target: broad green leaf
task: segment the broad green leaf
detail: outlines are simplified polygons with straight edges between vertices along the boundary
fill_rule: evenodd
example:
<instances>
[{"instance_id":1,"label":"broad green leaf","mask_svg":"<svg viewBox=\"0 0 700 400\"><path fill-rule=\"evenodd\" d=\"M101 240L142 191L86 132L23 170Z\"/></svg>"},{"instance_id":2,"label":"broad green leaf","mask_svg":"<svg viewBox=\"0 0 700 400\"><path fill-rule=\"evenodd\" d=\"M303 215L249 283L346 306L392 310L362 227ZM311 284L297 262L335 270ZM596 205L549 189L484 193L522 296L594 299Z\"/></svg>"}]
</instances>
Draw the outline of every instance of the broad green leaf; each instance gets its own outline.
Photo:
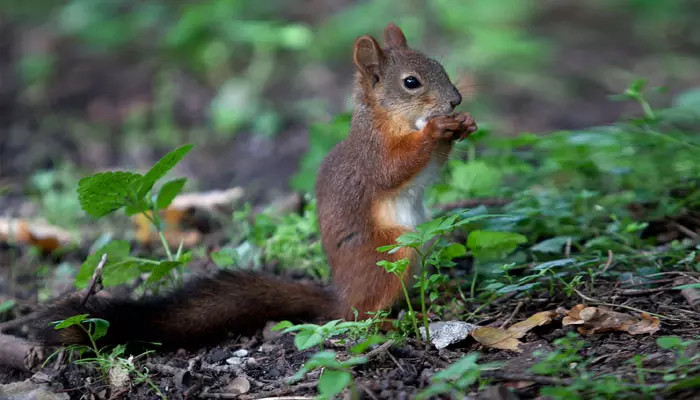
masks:
<instances>
[{"instance_id":1,"label":"broad green leaf","mask_svg":"<svg viewBox=\"0 0 700 400\"><path fill-rule=\"evenodd\" d=\"M318 387L319 393L327 398L332 398L346 388L350 383L352 379L351 373L348 371L325 370L319 381Z\"/></svg>"},{"instance_id":2,"label":"broad green leaf","mask_svg":"<svg viewBox=\"0 0 700 400\"><path fill-rule=\"evenodd\" d=\"M146 282L146 285L149 286L160 281L174 269L183 264L177 261L163 261L156 265L152 270Z\"/></svg>"},{"instance_id":3,"label":"broad green leaf","mask_svg":"<svg viewBox=\"0 0 700 400\"><path fill-rule=\"evenodd\" d=\"M700 289L700 283L689 283L691 284L686 284L673 287L673 289L677 290L690 289Z\"/></svg>"},{"instance_id":4,"label":"broad green leaf","mask_svg":"<svg viewBox=\"0 0 700 400\"><path fill-rule=\"evenodd\" d=\"M14 300L10 299L11 300L7 300L0 303L0 314L1 314L10 310L16 305L16 302Z\"/></svg>"},{"instance_id":5,"label":"broad green leaf","mask_svg":"<svg viewBox=\"0 0 700 400\"><path fill-rule=\"evenodd\" d=\"M71 326L81 324L83 320L87 318L89 314L79 314L60 321L58 321L57 325L56 323L54 329L58 330L61 329L67 328Z\"/></svg>"},{"instance_id":6,"label":"broad green leaf","mask_svg":"<svg viewBox=\"0 0 700 400\"><path fill-rule=\"evenodd\" d=\"M495 167L486 163L487 162L477 160L472 162L455 164L451 172L451 176L450 183L453 187L466 195L473 196L490 196L495 194L501 186L502 176L501 172Z\"/></svg>"},{"instance_id":7,"label":"broad green leaf","mask_svg":"<svg viewBox=\"0 0 700 400\"><path fill-rule=\"evenodd\" d=\"M293 326L295 326L289 321L282 321L276 325L272 328L270 329L273 331L279 331L284 330Z\"/></svg>"},{"instance_id":8,"label":"broad green leaf","mask_svg":"<svg viewBox=\"0 0 700 400\"><path fill-rule=\"evenodd\" d=\"M350 350L353 354L359 354L363 352L371 346L383 343L386 341L386 338L380 335L373 335L365 340L352 346Z\"/></svg>"},{"instance_id":9,"label":"broad green leaf","mask_svg":"<svg viewBox=\"0 0 700 400\"><path fill-rule=\"evenodd\" d=\"M94 253L88 256L86 260L82 265L75 279L75 286L78 288L86 288L90 281L92 276L100 261L103 254L107 253L107 261L103 269L102 277L104 286L109 287L116 286L130 281L135 278L141 273L140 268L144 263L130 259L130 243L124 240L117 240L107 244Z\"/></svg>"},{"instance_id":10,"label":"broad green leaf","mask_svg":"<svg viewBox=\"0 0 700 400\"><path fill-rule=\"evenodd\" d=\"M566 236L560 236L558 237L550 238L538 243L532 247L532 250L543 253L558 254L562 253L564 247L569 240L574 240L570 237Z\"/></svg>"},{"instance_id":11,"label":"broad green leaf","mask_svg":"<svg viewBox=\"0 0 700 400\"><path fill-rule=\"evenodd\" d=\"M177 148L164 156L142 177L138 183L138 193L139 197L143 197L151 190L155 183L167 174L172 168L176 166L193 147L193 145L189 144Z\"/></svg>"},{"instance_id":12,"label":"broad green leaf","mask_svg":"<svg viewBox=\"0 0 700 400\"><path fill-rule=\"evenodd\" d=\"M161 187L157 198L156 205L158 209L165 209L171 204L174 199L182 190L187 181L187 178L177 178L179 179L174 179L167 182Z\"/></svg>"},{"instance_id":13,"label":"broad green leaf","mask_svg":"<svg viewBox=\"0 0 700 400\"><path fill-rule=\"evenodd\" d=\"M140 174L129 172L118 171L116 172L109 172L99 173L88 177L82 178L79 182L77 191L81 208L89 215L94 218L100 218L119 209L128 205L132 194L132 184L142 178Z\"/></svg>"},{"instance_id":14,"label":"broad green leaf","mask_svg":"<svg viewBox=\"0 0 700 400\"><path fill-rule=\"evenodd\" d=\"M237 254L236 250L231 248L224 248L218 251L210 253L211 258L214 263L219 267L225 267L234 265L236 260Z\"/></svg>"},{"instance_id":15,"label":"broad green leaf","mask_svg":"<svg viewBox=\"0 0 700 400\"><path fill-rule=\"evenodd\" d=\"M88 319L85 319L84 322L91 323L93 328L92 327L92 332L91 337L96 341L101 338L105 336L110 325L108 321L98 318L92 318Z\"/></svg>"},{"instance_id":16,"label":"broad green leaf","mask_svg":"<svg viewBox=\"0 0 700 400\"><path fill-rule=\"evenodd\" d=\"M467 247L471 250L475 257L483 259L488 259L504 257L515 250L519 244L527 242L527 238L521 234L509 232L491 231L477 230L470 233L467 240Z\"/></svg>"},{"instance_id":17,"label":"broad green leaf","mask_svg":"<svg viewBox=\"0 0 700 400\"><path fill-rule=\"evenodd\" d=\"M659 337L656 341L658 346L664 349L671 349L679 347L683 342L683 341L680 337L676 336L665 336L663 337Z\"/></svg>"},{"instance_id":18,"label":"broad green leaf","mask_svg":"<svg viewBox=\"0 0 700 400\"><path fill-rule=\"evenodd\" d=\"M466 254L466 247L459 243L453 243L442 249L441 257L451 260L455 258L462 257Z\"/></svg>"},{"instance_id":19,"label":"broad green leaf","mask_svg":"<svg viewBox=\"0 0 700 400\"><path fill-rule=\"evenodd\" d=\"M294 343L298 350L305 350L322 343L324 338L323 336L315 331L309 330L303 330L298 332L294 339Z\"/></svg>"}]
</instances>

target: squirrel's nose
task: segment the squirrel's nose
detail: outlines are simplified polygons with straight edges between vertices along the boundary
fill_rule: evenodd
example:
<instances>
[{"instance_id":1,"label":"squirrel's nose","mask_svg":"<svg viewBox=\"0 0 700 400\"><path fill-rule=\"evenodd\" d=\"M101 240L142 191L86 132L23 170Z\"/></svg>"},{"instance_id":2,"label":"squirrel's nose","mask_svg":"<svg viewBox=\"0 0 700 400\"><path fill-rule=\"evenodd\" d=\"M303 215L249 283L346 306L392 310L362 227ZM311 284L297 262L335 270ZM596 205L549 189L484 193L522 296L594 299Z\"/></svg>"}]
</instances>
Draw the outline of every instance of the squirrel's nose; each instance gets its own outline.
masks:
<instances>
[{"instance_id":1,"label":"squirrel's nose","mask_svg":"<svg viewBox=\"0 0 700 400\"><path fill-rule=\"evenodd\" d=\"M454 108L461 104L462 100L462 97L460 93L456 91L454 97L449 101L450 105Z\"/></svg>"}]
</instances>

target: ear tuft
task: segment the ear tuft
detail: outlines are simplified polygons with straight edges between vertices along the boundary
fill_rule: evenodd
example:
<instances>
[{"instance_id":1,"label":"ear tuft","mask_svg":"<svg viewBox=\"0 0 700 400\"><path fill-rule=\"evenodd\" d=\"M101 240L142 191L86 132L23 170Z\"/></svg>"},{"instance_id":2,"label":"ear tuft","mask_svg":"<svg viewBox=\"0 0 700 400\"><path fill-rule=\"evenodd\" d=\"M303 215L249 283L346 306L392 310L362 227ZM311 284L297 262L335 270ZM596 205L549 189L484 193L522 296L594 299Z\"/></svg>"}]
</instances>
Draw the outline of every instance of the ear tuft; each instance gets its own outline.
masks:
<instances>
[{"instance_id":1,"label":"ear tuft","mask_svg":"<svg viewBox=\"0 0 700 400\"><path fill-rule=\"evenodd\" d=\"M367 35L358 38L355 42L354 51L354 63L363 74L367 76L377 76L380 67L384 60L384 54L375 38Z\"/></svg>"},{"instance_id":2,"label":"ear tuft","mask_svg":"<svg viewBox=\"0 0 700 400\"><path fill-rule=\"evenodd\" d=\"M384 46L388 48L407 48L407 42L405 36L400 28L393 23L389 23L385 29L384 34Z\"/></svg>"}]
</instances>

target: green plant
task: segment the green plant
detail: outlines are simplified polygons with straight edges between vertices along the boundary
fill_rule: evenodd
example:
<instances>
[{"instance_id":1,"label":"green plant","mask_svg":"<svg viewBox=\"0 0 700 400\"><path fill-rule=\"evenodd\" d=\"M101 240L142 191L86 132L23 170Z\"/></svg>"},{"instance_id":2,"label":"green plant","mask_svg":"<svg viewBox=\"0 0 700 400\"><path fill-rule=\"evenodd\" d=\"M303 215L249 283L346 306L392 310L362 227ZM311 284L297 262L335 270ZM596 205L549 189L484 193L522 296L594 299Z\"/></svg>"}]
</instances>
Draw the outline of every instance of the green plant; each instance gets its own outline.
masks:
<instances>
[{"instance_id":1,"label":"green plant","mask_svg":"<svg viewBox=\"0 0 700 400\"><path fill-rule=\"evenodd\" d=\"M478 364L479 353L472 353L463 357L443 370L435 374L431 379L431 384L425 389L418 394L417 399L428 399L432 396L436 396L448 394L456 397L461 395L468 391L469 387L479 381L482 371L499 368L500 363Z\"/></svg>"},{"instance_id":2,"label":"green plant","mask_svg":"<svg viewBox=\"0 0 700 400\"><path fill-rule=\"evenodd\" d=\"M184 145L165 155L145 175L123 171L115 171L100 173L81 179L77 189L81 207L92 218L101 218L122 209L128 215L142 214L153 226L157 232L167 255L167 260L157 261L130 256L130 244L126 241L120 240L107 243L91 254L82 266L76 278L77 287L86 286L103 255L107 253L107 262L103 268L105 286L119 285L132 279L144 272L151 273L145 285L149 286L166 277L174 284L181 283L185 264L191 256L183 252L181 244L176 253L173 252L164 236L159 211L167 208L183 188L186 182L186 178L177 178L164 183L156 195L151 195L152 189L191 149L192 145ZM174 274L177 269L180 274Z\"/></svg>"},{"instance_id":3,"label":"green plant","mask_svg":"<svg viewBox=\"0 0 700 400\"><path fill-rule=\"evenodd\" d=\"M76 352L81 355L80 359L72 361L76 364L96 364L101 372L104 379L111 377L118 379L123 379L119 374L136 374L136 383L147 383L160 398L167 399L156 385L150 380L147 369L141 371L134 366L134 361L152 352L148 351L137 356L126 359L122 357L126 348L122 345L114 346L110 353L97 346L96 341L107 333L109 322L99 318L88 318L88 314L80 314L58 321L53 322L54 329L59 330L75 326L81 329L89 338L91 345L70 345L51 354L44 362L43 366L61 351ZM81 357L87 352L93 352L93 357Z\"/></svg>"}]
</instances>

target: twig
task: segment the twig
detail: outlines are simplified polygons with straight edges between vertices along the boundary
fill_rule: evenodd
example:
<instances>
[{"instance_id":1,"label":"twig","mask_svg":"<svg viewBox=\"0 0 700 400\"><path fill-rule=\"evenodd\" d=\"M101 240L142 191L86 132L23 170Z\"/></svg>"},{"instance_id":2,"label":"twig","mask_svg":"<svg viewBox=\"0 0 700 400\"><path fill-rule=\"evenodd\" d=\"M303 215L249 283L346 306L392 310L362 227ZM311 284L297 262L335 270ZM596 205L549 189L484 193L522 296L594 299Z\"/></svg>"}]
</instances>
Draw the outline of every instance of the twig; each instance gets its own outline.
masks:
<instances>
[{"instance_id":1,"label":"twig","mask_svg":"<svg viewBox=\"0 0 700 400\"><path fill-rule=\"evenodd\" d=\"M587 296L582 293L577 289L573 289L580 297L587 301L591 303L609 307L616 307L628 309L636 312L649 314L650 315L665 319L670 320L680 321L682 319L673 318L643 310L633 307L621 304L616 304L604 302L598 300Z\"/></svg>"},{"instance_id":2,"label":"twig","mask_svg":"<svg viewBox=\"0 0 700 400\"><path fill-rule=\"evenodd\" d=\"M565 258L569 258L571 253L572 239L570 238L568 238L566 242L565 251Z\"/></svg>"},{"instance_id":3,"label":"twig","mask_svg":"<svg viewBox=\"0 0 700 400\"><path fill-rule=\"evenodd\" d=\"M189 371L185 369L174 367L162 364L145 363L145 367L152 371L158 372L174 376L178 375L180 373L189 373L195 378L201 380L206 380L211 381L215 380L211 377L203 374Z\"/></svg>"},{"instance_id":4,"label":"twig","mask_svg":"<svg viewBox=\"0 0 700 400\"><path fill-rule=\"evenodd\" d=\"M691 307L697 311L700 311L700 292L698 289L690 287L691 288L680 289L681 294ZM690 283L690 279L679 278L674 282L674 286L679 286L685 284Z\"/></svg>"},{"instance_id":5,"label":"twig","mask_svg":"<svg viewBox=\"0 0 700 400\"><path fill-rule=\"evenodd\" d=\"M604 274L611 266L613 262L613 254L612 250L608 250L608 258L606 263L604 267L601 271L601 274Z\"/></svg>"},{"instance_id":6,"label":"twig","mask_svg":"<svg viewBox=\"0 0 700 400\"><path fill-rule=\"evenodd\" d=\"M515 316L519 311L522 306L523 306L523 302L521 301L519 301L515 308L509 317L501 324L500 328L503 329L506 325L510 323Z\"/></svg>"},{"instance_id":7,"label":"twig","mask_svg":"<svg viewBox=\"0 0 700 400\"><path fill-rule=\"evenodd\" d=\"M617 292L619 295L634 296L662 292L672 290L674 289L670 287L664 287L662 288L637 289L621 289Z\"/></svg>"},{"instance_id":8,"label":"twig","mask_svg":"<svg viewBox=\"0 0 700 400\"><path fill-rule=\"evenodd\" d=\"M235 398L243 400L261 400L284 399L312 399L315 397L280 397L295 391L305 389L315 389L318 385L318 380L315 380L307 382L301 383L291 386L285 386L279 389L265 393L260 393L253 395L245 395L237 394L236 397L217 397L217 395L230 395L232 394L218 393L210 393L200 394L199 397L218 398ZM267 397L256 397L258 396L269 396Z\"/></svg>"},{"instance_id":9,"label":"twig","mask_svg":"<svg viewBox=\"0 0 700 400\"><path fill-rule=\"evenodd\" d=\"M366 359L370 360L381 353L386 351L394 344L394 340L389 340L366 354Z\"/></svg>"},{"instance_id":10,"label":"twig","mask_svg":"<svg viewBox=\"0 0 700 400\"><path fill-rule=\"evenodd\" d=\"M501 381L528 381L540 384L547 385L570 386L575 382L571 379L534 375L522 373L511 373L503 371L492 370L481 371L481 376L483 377Z\"/></svg>"},{"instance_id":11,"label":"twig","mask_svg":"<svg viewBox=\"0 0 700 400\"><path fill-rule=\"evenodd\" d=\"M91 295L95 294L102 289L102 271L106 263L107 259L107 253L104 253L98 265L93 274L90 282L84 294L80 304L81 307L84 307Z\"/></svg>"},{"instance_id":12,"label":"twig","mask_svg":"<svg viewBox=\"0 0 700 400\"><path fill-rule=\"evenodd\" d=\"M693 239L697 239L700 238L700 235L692 230L677 222L673 222L673 225L680 231L686 235Z\"/></svg>"}]
</instances>

